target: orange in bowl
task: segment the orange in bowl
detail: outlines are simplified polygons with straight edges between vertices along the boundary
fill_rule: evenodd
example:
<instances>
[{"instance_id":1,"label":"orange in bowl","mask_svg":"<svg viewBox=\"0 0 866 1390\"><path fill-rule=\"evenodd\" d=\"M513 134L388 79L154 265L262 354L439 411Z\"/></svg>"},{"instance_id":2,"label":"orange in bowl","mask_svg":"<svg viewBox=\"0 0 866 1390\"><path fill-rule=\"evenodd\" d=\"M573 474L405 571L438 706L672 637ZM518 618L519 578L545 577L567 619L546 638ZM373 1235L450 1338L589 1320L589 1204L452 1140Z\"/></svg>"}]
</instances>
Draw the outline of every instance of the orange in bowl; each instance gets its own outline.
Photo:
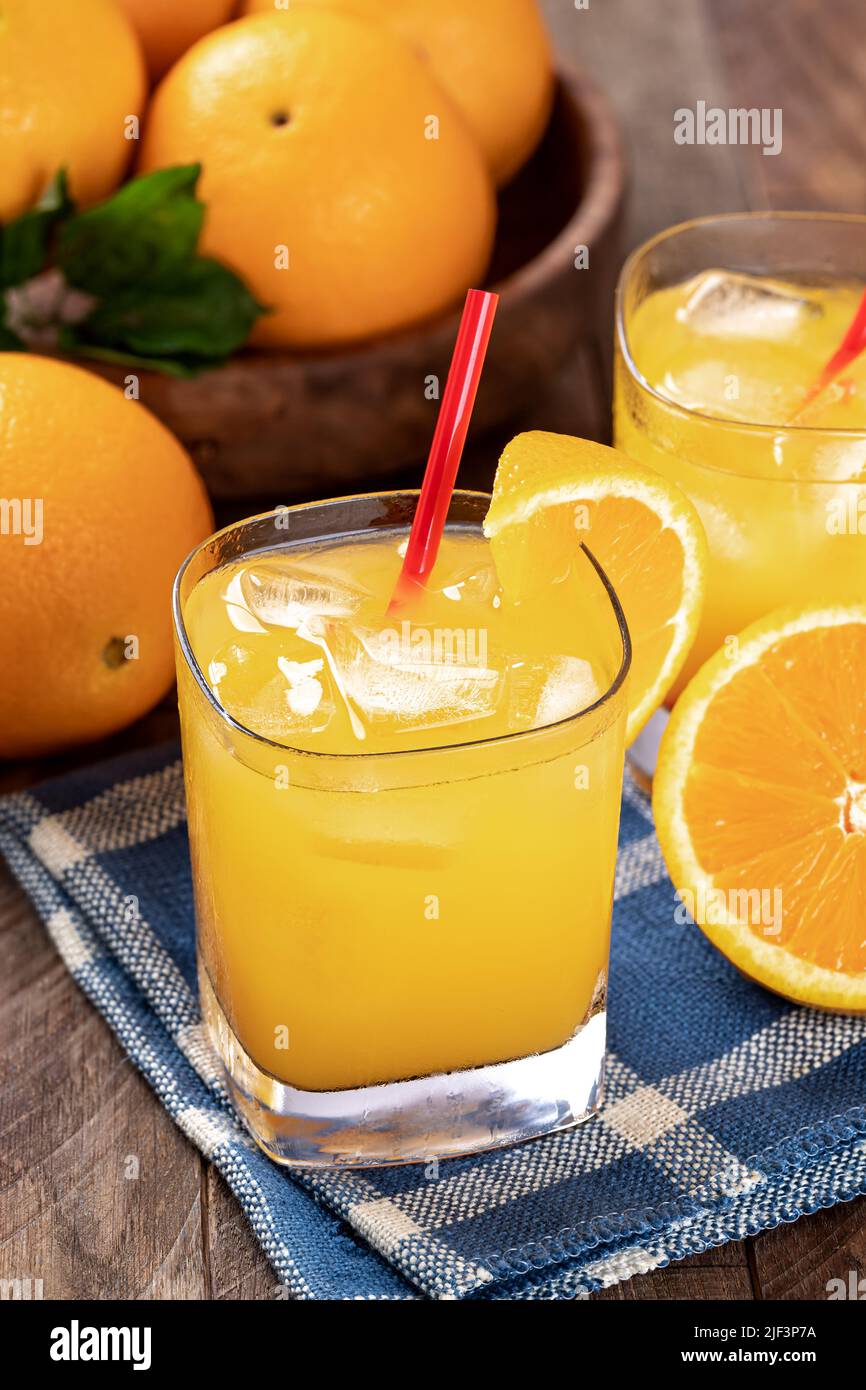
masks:
<instances>
[{"instance_id":1,"label":"orange in bowl","mask_svg":"<svg viewBox=\"0 0 866 1390\"><path fill-rule=\"evenodd\" d=\"M131 22L140 39L151 78L158 79L199 38L228 21L236 7L236 0L116 0Z\"/></svg>"},{"instance_id":2,"label":"orange in bowl","mask_svg":"<svg viewBox=\"0 0 866 1390\"><path fill-rule=\"evenodd\" d=\"M120 181L135 146L128 117L140 115L145 95L145 72L139 44L129 22L112 0L75 0L75 4L43 3L38 0L3 0L0 10L0 223L13 219L35 203L61 168L66 170L72 194L79 202L92 203L106 196Z\"/></svg>"},{"instance_id":3,"label":"orange in bowl","mask_svg":"<svg viewBox=\"0 0 866 1390\"><path fill-rule=\"evenodd\" d=\"M550 45L536 0L300 0L302 4L339 8L386 25L406 40L427 63L465 117L483 152L497 185L505 184L528 159L543 134L551 110L554 82ZM246 0L244 13L273 11L273 0Z\"/></svg>"},{"instance_id":4,"label":"orange in bowl","mask_svg":"<svg viewBox=\"0 0 866 1390\"><path fill-rule=\"evenodd\" d=\"M256 15L224 27L197 43L171 70L153 97L143 143L142 170L195 162L204 166L199 191L208 209L200 249L238 271L261 303L273 310L257 326L252 341L283 347L341 344L382 334L433 316L460 300L467 287L482 278L490 256L495 222L495 193L481 154L462 117L421 59L388 29L340 11L292 5L288 12Z\"/></svg>"}]
</instances>

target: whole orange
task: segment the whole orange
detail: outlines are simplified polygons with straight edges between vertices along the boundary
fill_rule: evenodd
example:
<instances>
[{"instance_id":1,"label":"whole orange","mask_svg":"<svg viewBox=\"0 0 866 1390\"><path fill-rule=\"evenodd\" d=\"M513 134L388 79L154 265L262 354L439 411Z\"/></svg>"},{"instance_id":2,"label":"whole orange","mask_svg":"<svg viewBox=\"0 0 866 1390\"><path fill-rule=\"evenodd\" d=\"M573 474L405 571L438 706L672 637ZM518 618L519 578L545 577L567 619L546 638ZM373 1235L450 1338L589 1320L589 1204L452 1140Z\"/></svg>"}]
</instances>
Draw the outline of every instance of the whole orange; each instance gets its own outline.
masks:
<instances>
[{"instance_id":1,"label":"whole orange","mask_svg":"<svg viewBox=\"0 0 866 1390\"><path fill-rule=\"evenodd\" d=\"M227 22L236 8L236 0L116 0L129 18L140 38L151 78L158 79L200 37Z\"/></svg>"},{"instance_id":2,"label":"whole orange","mask_svg":"<svg viewBox=\"0 0 866 1390\"><path fill-rule=\"evenodd\" d=\"M47 3L36 0L2 0L0 7L0 222L14 218L36 201L61 166L67 170L73 197L86 204L103 198L120 182L132 150L135 133L127 118L140 115L145 96L145 72L139 43L126 17L119 12L113 0L75 0L75 4Z\"/></svg>"},{"instance_id":3,"label":"whole orange","mask_svg":"<svg viewBox=\"0 0 866 1390\"><path fill-rule=\"evenodd\" d=\"M430 64L436 76L465 115L480 144L497 185L507 182L532 153L546 126L552 102L553 76L550 46L536 0L292 0L296 3L339 8L387 25L412 44ZM244 0L243 13L274 10L274 0Z\"/></svg>"},{"instance_id":4,"label":"whole orange","mask_svg":"<svg viewBox=\"0 0 866 1390\"><path fill-rule=\"evenodd\" d=\"M101 737L130 723L157 702L171 685L173 673L170 597L172 578L185 555L213 529L212 513L201 481L181 444L141 404L86 370L36 355L0 353L0 756L38 755Z\"/></svg>"},{"instance_id":5,"label":"whole orange","mask_svg":"<svg viewBox=\"0 0 866 1390\"><path fill-rule=\"evenodd\" d=\"M424 64L404 42L385 28L339 12L293 6L287 13L251 16L221 29L197 43L166 76L154 95L143 143L141 166L144 170L200 160L204 168L198 191L207 207L201 250L233 267L272 313L259 321L253 340L277 346L337 344L393 330L446 309L483 276L492 246L496 199L483 159L462 118Z\"/></svg>"}]
</instances>

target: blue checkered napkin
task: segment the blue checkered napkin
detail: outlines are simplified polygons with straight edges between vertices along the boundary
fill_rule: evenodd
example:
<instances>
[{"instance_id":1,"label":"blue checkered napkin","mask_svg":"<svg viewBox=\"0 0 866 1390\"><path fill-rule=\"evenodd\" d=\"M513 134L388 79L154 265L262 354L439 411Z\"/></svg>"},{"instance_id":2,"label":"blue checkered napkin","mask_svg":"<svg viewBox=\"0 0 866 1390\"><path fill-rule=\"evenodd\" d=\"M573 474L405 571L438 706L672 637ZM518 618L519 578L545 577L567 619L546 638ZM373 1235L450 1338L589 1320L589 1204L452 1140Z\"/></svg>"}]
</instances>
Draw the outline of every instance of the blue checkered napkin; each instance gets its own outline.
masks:
<instances>
[{"instance_id":1,"label":"blue checkered napkin","mask_svg":"<svg viewBox=\"0 0 866 1390\"><path fill-rule=\"evenodd\" d=\"M742 979L691 924L675 922L673 889L665 873L645 798L628 786L623 805L612 964L609 1079L603 1112L576 1130L480 1157L443 1162L435 1178L417 1166L356 1172L288 1172L270 1163L250 1141L228 1105L199 1018L196 995L192 901L180 764L175 746L121 760L0 800L0 847L41 914L65 962L182 1130L222 1172L244 1209L280 1281L301 1298L560 1298L580 1296L670 1261L866 1192L866 1020L798 1010Z\"/></svg>"}]
</instances>

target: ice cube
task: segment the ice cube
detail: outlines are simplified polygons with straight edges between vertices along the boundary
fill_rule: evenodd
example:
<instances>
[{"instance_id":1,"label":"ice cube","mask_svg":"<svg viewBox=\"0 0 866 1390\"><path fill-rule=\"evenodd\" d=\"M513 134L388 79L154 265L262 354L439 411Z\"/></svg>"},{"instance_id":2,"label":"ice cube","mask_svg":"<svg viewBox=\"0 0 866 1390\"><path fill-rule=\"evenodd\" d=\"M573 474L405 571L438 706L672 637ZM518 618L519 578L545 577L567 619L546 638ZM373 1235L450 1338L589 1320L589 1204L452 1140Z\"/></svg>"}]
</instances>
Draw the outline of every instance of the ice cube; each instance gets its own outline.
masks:
<instances>
[{"instance_id":1,"label":"ice cube","mask_svg":"<svg viewBox=\"0 0 866 1390\"><path fill-rule=\"evenodd\" d=\"M267 630L247 607L245 598L242 588L242 575L238 572L231 579L222 595L225 606L226 614L233 627L241 633L265 633Z\"/></svg>"},{"instance_id":2,"label":"ice cube","mask_svg":"<svg viewBox=\"0 0 866 1390\"><path fill-rule=\"evenodd\" d=\"M277 666L287 681L288 687L285 693L287 705L293 714L302 718L308 718L314 714L321 704L324 692L322 683L319 676L324 666L324 659L318 659L305 662L291 661L284 657L277 657Z\"/></svg>"},{"instance_id":3,"label":"ice cube","mask_svg":"<svg viewBox=\"0 0 866 1390\"><path fill-rule=\"evenodd\" d=\"M329 628L328 643L339 685L366 725L389 720L398 732L427 729L478 720L494 714L504 688L503 672L488 663L483 645L475 640L478 634L467 634L457 630L411 628L407 622L398 629L375 629L339 624Z\"/></svg>"},{"instance_id":4,"label":"ice cube","mask_svg":"<svg viewBox=\"0 0 866 1390\"><path fill-rule=\"evenodd\" d=\"M325 663L323 659L299 661L280 656L274 660L273 652L254 646L247 648L235 643L222 648L209 663L207 679L222 706L234 719L255 732L279 742L299 732L314 733L325 730L337 710L326 679L322 674Z\"/></svg>"},{"instance_id":5,"label":"ice cube","mask_svg":"<svg viewBox=\"0 0 866 1390\"><path fill-rule=\"evenodd\" d=\"M349 618L357 612L366 596L366 590L352 587L343 579L309 564L272 559L264 559L245 568L233 580L228 589L238 592L226 593L227 601L238 601L264 627L283 627L297 630L306 624L320 631L320 619Z\"/></svg>"},{"instance_id":6,"label":"ice cube","mask_svg":"<svg viewBox=\"0 0 866 1390\"><path fill-rule=\"evenodd\" d=\"M818 317L822 312L820 305L784 283L729 271L709 270L696 277L691 283L691 291L685 305L677 310L677 318L695 332L720 337L744 337L752 339L782 339L790 336L811 318Z\"/></svg>"},{"instance_id":7,"label":"ice cube","mask_svg":"<svg viewBox=\"0 0 866 1390\"><path fill-rule=\"evenodd\" d=\"M300 734L319 734L328 727L336 712L334 701L317 678L309 678L294 686L288 686L284 672L281 671L256 692L253 698L232 713L245 726L277 742L285 742Z\"/></svg>"},{"instance_id":8,"label":"ice cube","mask_svg":"<svg viewBox=\"0 0 866 1390\"><path fill-rule=\"evenodd\" d=\"M733 372L730 363L714 356L704 360L687 360L683 356L674 362L661 381L661 391L669 399L691 411L734 420L780 424L790 417L797 405L799 393L779 383L778 379L757 370Z\"/></svg>"},{"instance_id":9,"label":"ice cube","mask_svg":"<svg viewBox=\"0 0 866 1390\"><path fill-rule=\"evenodd\" d=\"M251 653L244 647L236 643L232 643L220 650L216 656L209 662L206 675L208 683L214 694L221 698L220 686L225 679L233 675L243 666L251 660Z\"/></svg>"},{"instance_id":10,"label":"ice cube","mask_svg":"<svg viewBox=\"0 0 866 1390\"><path fill-rule=\"evenodd\" d=\"M501 591L495 567L491 564L477 566L463 574L452 577L448 585L442 587L439 591L445 598L454 603L471 603L478 606L489 605L498 608Z\"/></svg>"},{"instance_id":11,"label":"ice cube","mask_svg":"<svg viewBox=\"0 0 866 1390\"><path fill-rule=\"evenodd\" d=\"M517 657L509 662L507 674L509 725L516 730L544 727L570 717L589 707L604 693L590 662L576 657L558 656L549 658Z\"/></svg>"},{"instance_id":12,"label":"ice cube","mask_svg":"<svg viewBox=\"0 0 866 1390\"><path fill-rule=\"evenodd\" d=\"M208 667L207 678L210 686L214 693L218 693L218 687L221 680L228 672L228 667L226 663L221 661L213 660Z\"/></svg>"},{"instance_id":13,"label":"ice cube","mask_svg":"<svg viewBox=\"0 0 866 1390\"><path fill-rule=\"evenodd\" d=\"M576 657L560 657L553 660L543 685L534 716L533 727L540 728L567 718L591 706L604 693L590 662Z\"/></svg>"}]
</instances>

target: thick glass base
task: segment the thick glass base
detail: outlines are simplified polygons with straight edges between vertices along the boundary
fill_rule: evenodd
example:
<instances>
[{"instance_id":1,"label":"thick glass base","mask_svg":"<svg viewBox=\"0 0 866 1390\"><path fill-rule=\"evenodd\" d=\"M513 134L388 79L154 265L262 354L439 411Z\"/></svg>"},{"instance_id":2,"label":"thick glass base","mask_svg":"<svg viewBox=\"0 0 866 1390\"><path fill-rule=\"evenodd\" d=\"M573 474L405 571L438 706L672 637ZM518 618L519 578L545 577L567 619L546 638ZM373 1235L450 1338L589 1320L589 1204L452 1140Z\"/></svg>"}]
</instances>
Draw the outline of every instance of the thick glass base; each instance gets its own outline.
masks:
<instances>
[{"instance_id":1,"label":"thick glass base","mask_svg":"<svg viewBox=\"0 0 866 1390\"><path fill-rule=\"evenodd\" d=\"M429 1161L505 1146L571 1127L590 1116L600 1105L603 1081L606 1025L603 990L589 1019L569 1041L555 1050L512 1061L445 1074L333 1092L300 1091L261 1070L243 1048L226 1019L204 969L199 965L202 1011L212 1041L224 1065L231 1096L256 1142L277 1163L304 1166L370 1166Z\"/></svg>"}]
</instances>

